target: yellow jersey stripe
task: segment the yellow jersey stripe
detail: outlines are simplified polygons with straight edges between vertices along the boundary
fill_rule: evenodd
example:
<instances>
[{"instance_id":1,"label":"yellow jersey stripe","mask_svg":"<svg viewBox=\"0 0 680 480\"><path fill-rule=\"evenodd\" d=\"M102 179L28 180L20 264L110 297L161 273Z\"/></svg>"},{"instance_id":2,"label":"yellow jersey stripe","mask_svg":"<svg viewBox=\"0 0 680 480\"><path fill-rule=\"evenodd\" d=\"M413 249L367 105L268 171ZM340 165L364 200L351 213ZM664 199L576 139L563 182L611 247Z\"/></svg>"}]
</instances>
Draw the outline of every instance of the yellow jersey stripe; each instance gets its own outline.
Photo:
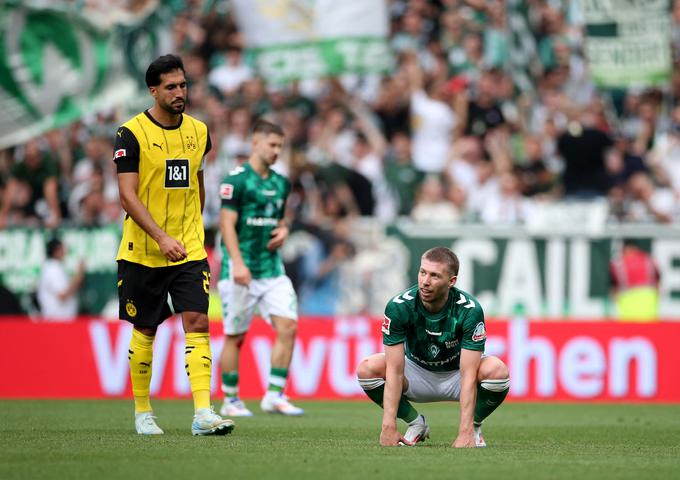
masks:
<instances>
[{"instance_id":1,"label":"yellow jersey stripe","mask_svg":"<svg viewBox=\"0 0 680 480\"><path fill-rule=\"evenodd\" d=\"M191 122L196 136L196 142L198 142L200 137L199 136L196 126L196 123L193 121ZM201 153L201 158L203 155L203 153ZM206 143L207 145L207 142Z\"/></svg>"},{"instance_id":2,"label":"yellow jersey stripe","mask_svg":"<svg viewBox=\"0 0 680 480\"><path fill-rule=\"evenodd\" d=\"M185 244L185 229L184 227L185 221L187 217L186 213L187 209L187 191L185 191L183 198L184 203L183 208L183 214L180 220L180 224L181 240L182 244Z\"/></svg>"},{"instance_id":3,"label":"yellow jersey stripe","mask_svg":"<svg viewBox=\"0 0 680 480\"><path fill-rule=\"evenodd\" d=\"M145 252L148 257L149 252L148 247L149 236L145 231ZM147 209L148 211L149 209L149 201L150 191L148 188L146 191L146 200L145 205Z\"/></svg>"},{"instance_id":4,"label":"yellow jersey stripe","mask_svg":"<svg viewBox=\"0 0 680 480\"><path fill-rule=\"evenodd\" d=\"M147 146L147 150L151 148L151 145L149 141L149 138L143 124L140 119L139 117L140 116L136 117L137 122L139 125L141 129L144 134Z\"/></svg>"},{"instance_id":5,"label":"yellow jersey stripe","mask_svg":"<svg viewBox=\"0 0 680 480\"><path fill-rule=\"evenodd\" d=\"M168 154L170 154L170 145L169 145L165 130L166 129L161 129L162 134L163 134L165 149Z\"/></svg>"},{"instance_id":6,"label":"yellow jersey stripe","mask_svg":"<svg viewBox=\"0 0 680 480\"><path fill-rule=\"evenodd\" d=\"M182 144L183 153L186 153L186 147L184 143L182 131L182 126L180 125L177 130L178 130L179 137Z\"/></svg>"}]
</instances>

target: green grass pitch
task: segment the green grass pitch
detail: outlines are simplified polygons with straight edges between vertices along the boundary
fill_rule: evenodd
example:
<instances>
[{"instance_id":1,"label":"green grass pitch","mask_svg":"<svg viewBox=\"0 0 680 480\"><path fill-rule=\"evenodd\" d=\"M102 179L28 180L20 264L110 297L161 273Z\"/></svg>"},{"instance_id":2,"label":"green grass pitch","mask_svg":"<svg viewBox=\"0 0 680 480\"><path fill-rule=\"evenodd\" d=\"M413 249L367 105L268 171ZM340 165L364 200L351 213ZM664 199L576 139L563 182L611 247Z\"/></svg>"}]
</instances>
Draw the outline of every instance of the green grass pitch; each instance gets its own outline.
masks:
<instances>
[{"instance_id":1,"label":"green grass pitch","mask_svg":"<svg viewBox=\"0 0 680 480\"><path fill-rule=\"evenodd\" d=\"M453 403L416 405L432 427L431 439L413 448L402 447L382 448L377 445L382 412L370 402L297 402L307 410L304 417L288 418L260 413L256 402L247 402L256 414L253 418L237 419L235 433L222 437L191 437L190 430L192 407L190 401L154 401L159 424L167 433L156 438L135 435L131 400L74 401L1 400L0 405L0 479L189 479L273 479L294 480L375 479L379 478L432 479L654 479L670 480L680 477L680 405L568 404L508 403L500 407L485 423L486 449L455 450L449 447L457 430L458 406Z\"/></svg>"}]
</instances>

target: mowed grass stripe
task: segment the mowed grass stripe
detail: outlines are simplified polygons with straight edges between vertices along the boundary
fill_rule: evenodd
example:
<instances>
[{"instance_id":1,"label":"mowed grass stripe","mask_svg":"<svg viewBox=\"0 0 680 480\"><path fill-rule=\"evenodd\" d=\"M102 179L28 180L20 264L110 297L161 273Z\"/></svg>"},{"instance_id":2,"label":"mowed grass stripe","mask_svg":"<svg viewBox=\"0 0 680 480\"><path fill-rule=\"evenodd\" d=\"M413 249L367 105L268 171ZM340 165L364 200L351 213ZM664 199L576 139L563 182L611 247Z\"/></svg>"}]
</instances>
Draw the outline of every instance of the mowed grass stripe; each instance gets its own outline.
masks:
<instances>
[{"instance_id":1,"label":"mowed grass stripe","mask_svg":"<svg viewBox=\"0 0 680 480\"><path fill-rule=\"evenodd\" d=\"M224 437L191 437L192 402L188 401L153 401L159 424L167 434L155 438L135 435L131 400L72 401L2 400L0 404L0 479L38 479L189 478L234 479L267 478L289 480L307 479L414 478L573 479L603 479L638 478L670 480L680 473L680 405L564 404L539 404L505 403L484 425L488 449L456 450L449 447L457 432L458 406L454 403L418 405L432 427L431 439L415 448L382 448L377 446L382 412L369 402L297 402L307 411L304 417L290 418L260 413L257 401L247 402L256 416L237 420L234 434Z\"/></svg>"}]
</instances>

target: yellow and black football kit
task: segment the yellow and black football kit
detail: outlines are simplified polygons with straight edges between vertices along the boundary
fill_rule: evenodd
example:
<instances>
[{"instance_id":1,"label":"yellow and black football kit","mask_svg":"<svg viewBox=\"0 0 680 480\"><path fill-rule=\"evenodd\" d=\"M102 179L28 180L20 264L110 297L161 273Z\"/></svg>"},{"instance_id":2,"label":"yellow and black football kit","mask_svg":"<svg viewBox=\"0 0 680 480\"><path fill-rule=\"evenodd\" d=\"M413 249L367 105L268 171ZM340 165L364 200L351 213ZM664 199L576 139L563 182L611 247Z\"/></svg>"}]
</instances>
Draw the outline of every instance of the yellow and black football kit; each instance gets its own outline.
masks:
<instances>
[{"instance_id":1,"label":"yellow and black football kit","mask_svg":"<svg viewBox=\"0 0 680 480\"><path fill-rule=\"evenodd\" d=\"M183 113L178 126L162 127L146 110L124 124L117 131L114 149L114 159L118 173L137 173L139 177L137 195L156 223L169 235L182 243L187 251L186 260L171 263L163 254L158 245L129 215L125 216L122 237L117 256L119 265L118 282L120 317L138 326L156 326L171 314L166 300L169 292L176 312L189 311L208 312L208 284L210 275L204 243L204 234L198 178L198 172L203 168L203 157L212 149L207 125Z\"/></svg>"},{"instance_id":2,"label":"yellow and black football kit","mask_svg":"<svg viewBox=\"0 0 680 480\"><path fill-rule=\"evenodd\" d=\"M118 173L135 172L139 174L138 196L155 221L167 234L183 243L187 252L186 262L207 258L204 246L204 233L197 174L202 168L203 159L211 147L207 125L184 113L180 124L174 127L162 127L146 111L129 120L118 129L114 151L114 157ZM124 260L152 267L176 265L165 257L156 243L132 218L126 216L121 243L116 260Z\"/></svg>"}]
</instances>

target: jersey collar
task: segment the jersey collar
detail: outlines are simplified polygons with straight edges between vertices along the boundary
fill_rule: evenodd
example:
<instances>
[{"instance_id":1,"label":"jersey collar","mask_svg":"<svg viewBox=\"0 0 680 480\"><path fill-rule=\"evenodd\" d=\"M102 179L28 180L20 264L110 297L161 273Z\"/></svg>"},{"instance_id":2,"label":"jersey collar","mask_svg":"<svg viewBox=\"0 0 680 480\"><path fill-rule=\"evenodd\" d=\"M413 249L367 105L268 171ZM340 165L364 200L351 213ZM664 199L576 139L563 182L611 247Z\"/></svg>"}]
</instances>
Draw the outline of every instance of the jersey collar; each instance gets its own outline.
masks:
<instances>
[{"instance_id":1,"label":"jersey collar","mask_svg":"<svg viewBox=\"0 0 680 480\"><path fill-rule=\"evenodd\" d=\"M431 313L426 310L418 295L416 303L416 310L422 320L417 329L417 336L422 340L426 339L430 341L435 338L442 342L449 341L456 334L454 333L456 320L450 316L453 306L453 301L454 297L450 288L448 298L446 303L440 311L435 313Z\"/></svg>"},{"instance_id":2,"label":"jersey collar","mask_svg":"<svg viewBox=\"0 0 680 480\"><path fill-rule=\"evenodd\" d=\"M266 181L270 179L272 176L272 172L271 167L268 171L268 172L267 176L264 176L264 177L257 172L250 163L248 160L245 164L248 169L252 172L252 174L262 181Z\"/></svg>"},{"instance_id":3,"label":"jersey collar","mask_svg":"<svg viewBox=\"0 0 680 480\"><path fill-rule=\"evenodd\" d=\"M452 294L452 289L449 290L447 301L439 312L433 313L426 310L420 298L419 292L417 293L416 298L416 309L424 318L430 322L437 322L449 315L454 297Z\"/></svg>"},{"instance_id":4,"label":"jersey collar","mask_svg":"<svg viewBox=\"0 0 680 480\"><path fill-rule=\"evenodd\" d=\"M144 112L144 113L150 121L159 127L165 130L173 130L177 129L182 125L184 116L183 114L180 114L180 120L178 124L174 126L167 127L162 125L154 118L151 115L147 108Z\"/></svg>"}]
</instances>

